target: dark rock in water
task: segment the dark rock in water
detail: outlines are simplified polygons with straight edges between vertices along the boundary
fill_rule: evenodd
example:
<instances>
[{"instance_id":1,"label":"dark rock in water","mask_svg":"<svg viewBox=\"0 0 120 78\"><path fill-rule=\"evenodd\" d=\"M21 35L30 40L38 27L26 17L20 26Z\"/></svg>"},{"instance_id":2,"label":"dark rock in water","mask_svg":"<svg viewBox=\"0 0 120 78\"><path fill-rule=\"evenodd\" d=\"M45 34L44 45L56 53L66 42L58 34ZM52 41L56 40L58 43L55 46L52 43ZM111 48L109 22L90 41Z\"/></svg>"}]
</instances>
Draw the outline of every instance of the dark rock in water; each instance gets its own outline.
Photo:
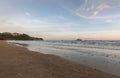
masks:
<instances>
[{"instance_id":1,"label":"dark rock in water","mask_svg":"<svg viewBox=\"0 0 120 78\"><path fill-rule=\"evenodd\" d=\"M82 39L78 39L75 41L82 41Z\"/></svg>"}]
</instances>

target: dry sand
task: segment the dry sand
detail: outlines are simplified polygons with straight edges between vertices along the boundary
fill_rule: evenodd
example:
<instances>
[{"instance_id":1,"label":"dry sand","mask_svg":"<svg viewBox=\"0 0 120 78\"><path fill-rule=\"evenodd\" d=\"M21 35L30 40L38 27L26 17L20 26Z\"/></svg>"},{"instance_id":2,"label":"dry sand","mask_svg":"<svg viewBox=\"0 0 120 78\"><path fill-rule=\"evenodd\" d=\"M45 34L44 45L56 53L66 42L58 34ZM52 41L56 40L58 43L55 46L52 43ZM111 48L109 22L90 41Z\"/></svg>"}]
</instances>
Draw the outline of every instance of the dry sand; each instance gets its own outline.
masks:
<instances>
[{"instance_id":1,"label":"dry sand","mask_svg":"<svg viewBox=\"0 0 120 78\"><path fill-rule=\"evenodd\" d=\"M48 55L42 54L35 52L28 51L26 48L19 47L12 44L9 44L4 41L0 41L0 78L120 78L120 77L116 77L112 75L108 74L105 73L88 67L75 63L71 62L59 57L52 55Z\"/></svg>"}]
</instances>

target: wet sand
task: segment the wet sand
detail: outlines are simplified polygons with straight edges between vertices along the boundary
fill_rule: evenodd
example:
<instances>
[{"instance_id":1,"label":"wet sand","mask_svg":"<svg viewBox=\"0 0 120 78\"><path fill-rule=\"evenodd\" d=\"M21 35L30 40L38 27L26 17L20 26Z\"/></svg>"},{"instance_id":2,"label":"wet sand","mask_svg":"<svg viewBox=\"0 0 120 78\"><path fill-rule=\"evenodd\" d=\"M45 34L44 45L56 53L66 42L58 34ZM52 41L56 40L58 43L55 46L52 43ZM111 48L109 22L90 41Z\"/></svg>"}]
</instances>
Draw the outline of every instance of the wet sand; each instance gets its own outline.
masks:
<instances>
[{"instance_id":1,"label":"wet sand","mask_svg":"<svg viewBox=\"0 0 120 78\"><path fill-rule=\"evenodd\" d=\"M108 74L101 71L84 66L73 62L71 62L60 57L52 55L48 55L42 54L35 52L29 51L25 48L13 45L14 44L8 44L8 43L4 41L0 41L0 78L120 78L113 75Z\"/></svg>"}]
</instances>

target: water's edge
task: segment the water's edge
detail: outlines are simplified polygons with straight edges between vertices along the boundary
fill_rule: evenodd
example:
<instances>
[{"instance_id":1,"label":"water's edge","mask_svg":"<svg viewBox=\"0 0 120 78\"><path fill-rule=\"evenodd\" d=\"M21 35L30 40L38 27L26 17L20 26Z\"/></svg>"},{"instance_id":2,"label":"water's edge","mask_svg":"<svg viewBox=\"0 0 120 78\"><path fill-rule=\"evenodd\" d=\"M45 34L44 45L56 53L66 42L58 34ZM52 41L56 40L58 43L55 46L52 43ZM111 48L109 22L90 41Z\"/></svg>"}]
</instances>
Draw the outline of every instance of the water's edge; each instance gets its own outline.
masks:
<instances>
[{"instance_id":1,"label":"water's edge","mask_svg":"<svg viewBox=\"0 0 120 78\"><path fill-rule=\"evenodd\" d=\"M68 60L76 62L90 67L101 70L108 73L120 76L120 52L119 48L120 48L119 46L114 49L110 49L115 47L110 46L106 49L107 48L99 48L87 46L85 44L85 48L83 44L79 46L77 43L77 45L72 42L71 44L63 42L62 43L58 42L52 42L36 41L8 41L8 42L16 44L28 48L28 50L33 51L34 51L46 54L51 54L59 56L64 58ZM117 40L117 44L118 46L118 42ZM114 44L115 46L115 43ZM117 48L119 49L116 49Z\"/></svg>"}]
</instances>

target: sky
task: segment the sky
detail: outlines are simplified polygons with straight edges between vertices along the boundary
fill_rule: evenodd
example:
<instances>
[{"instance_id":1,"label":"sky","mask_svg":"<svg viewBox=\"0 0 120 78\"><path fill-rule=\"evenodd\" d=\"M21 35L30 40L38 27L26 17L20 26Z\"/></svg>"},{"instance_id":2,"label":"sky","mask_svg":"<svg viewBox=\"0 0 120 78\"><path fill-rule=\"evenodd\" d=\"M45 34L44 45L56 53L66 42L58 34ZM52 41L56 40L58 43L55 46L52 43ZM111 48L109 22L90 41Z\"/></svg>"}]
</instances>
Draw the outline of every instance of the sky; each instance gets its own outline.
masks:
<instances>
[{"instance_id":1,"label":"sky","mask_svg":"<svg viewBox=\"0 0 120 78\"><path fill-rule=\"evenodd\" d=\"M73 40L78 38L85 39L96 39L101 40L99 39L108 40L120 40L120 35L119 37L120 31L120 0L0 0L0 32L13 32L24 33L37 37L41 37L47 40Z\"/></svg>"}]
</instances>

